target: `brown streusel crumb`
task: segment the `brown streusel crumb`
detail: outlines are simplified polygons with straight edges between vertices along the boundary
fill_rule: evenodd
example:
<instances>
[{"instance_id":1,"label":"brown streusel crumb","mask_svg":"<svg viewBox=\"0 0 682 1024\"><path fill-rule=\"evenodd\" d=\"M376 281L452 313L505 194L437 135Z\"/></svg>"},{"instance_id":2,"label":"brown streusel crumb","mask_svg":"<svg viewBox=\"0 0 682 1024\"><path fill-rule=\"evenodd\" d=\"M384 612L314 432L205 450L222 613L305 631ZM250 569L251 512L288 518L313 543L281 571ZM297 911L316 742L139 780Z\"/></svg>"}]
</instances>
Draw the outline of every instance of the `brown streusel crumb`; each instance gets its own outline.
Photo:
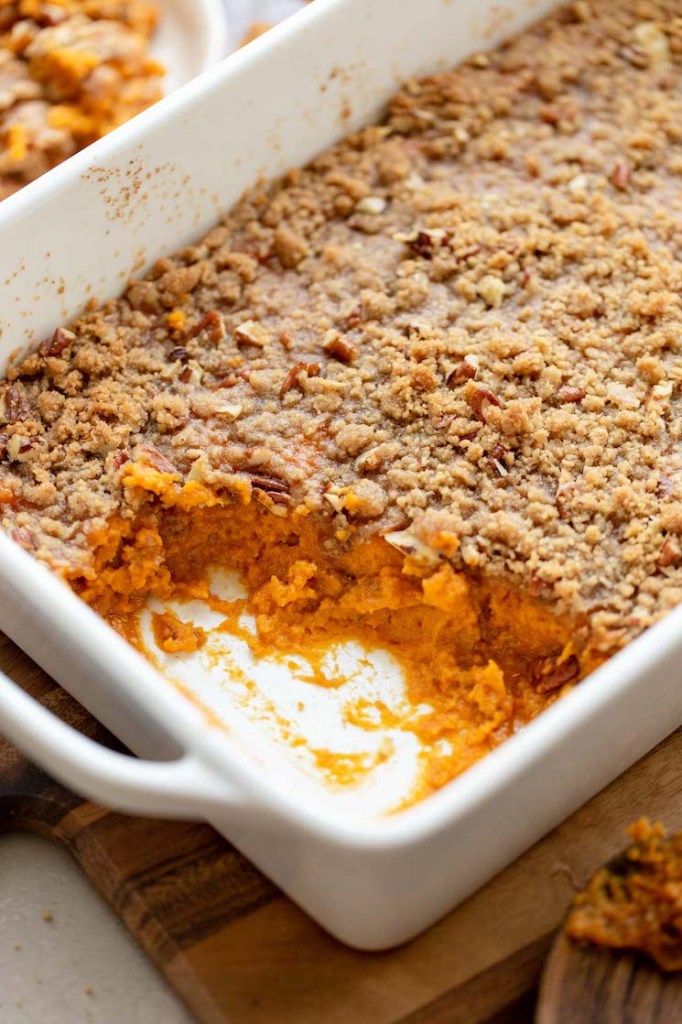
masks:
<instances>
[{"instance_id":1,"label":"brown streusel crumb","mask_svg":"<svg viewBox=\"0 0 682 1024\"><path fill-rule=\"evenodd\" d=\"M116 513L132 519L148 496L123 483L129 460L240 495L269 492L275 512L298 505L330 518L330 546L410 527L404 543L442 549L456 566L504 579L553 605L559 614L588 620L592 642L605 654L622 645L682 601L682 21L679 0L579 0L489 54L476 56L453 71L404 84L380 124L361 130L276 183L253 191L199 243L158 264L146 278L56 336L10 371L0 390L3 524L18 541L65 574L92 561L89 537Z\"/></svg>"}]
</instances>

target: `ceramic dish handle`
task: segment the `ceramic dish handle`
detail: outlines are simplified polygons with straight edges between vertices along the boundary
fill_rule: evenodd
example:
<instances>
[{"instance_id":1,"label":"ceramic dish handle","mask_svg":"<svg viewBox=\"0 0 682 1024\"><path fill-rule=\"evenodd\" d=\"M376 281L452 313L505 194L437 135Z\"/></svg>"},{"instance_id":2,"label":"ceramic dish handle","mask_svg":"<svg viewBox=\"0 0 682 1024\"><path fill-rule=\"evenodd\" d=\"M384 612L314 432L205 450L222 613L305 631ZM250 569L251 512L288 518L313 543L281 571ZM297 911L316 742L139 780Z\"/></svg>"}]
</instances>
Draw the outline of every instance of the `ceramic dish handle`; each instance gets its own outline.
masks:
<instances>
[{"instance_id":1,"label":"ceramic dish handle","mask_svg":"<svg viewBox=\"0 0 682 1024\"><path fill-rule=\"evenodd\" d=\"M244 798L232 790L228 782L214 774L196 758L187 753L173 761L147 761L113 751L88 738L58 718L0 672L0 731L46 771L73 790L110 808L125 812L160 817L199 819L218 807L234 807L245 803Z\"/></svg>"}]
</instances>

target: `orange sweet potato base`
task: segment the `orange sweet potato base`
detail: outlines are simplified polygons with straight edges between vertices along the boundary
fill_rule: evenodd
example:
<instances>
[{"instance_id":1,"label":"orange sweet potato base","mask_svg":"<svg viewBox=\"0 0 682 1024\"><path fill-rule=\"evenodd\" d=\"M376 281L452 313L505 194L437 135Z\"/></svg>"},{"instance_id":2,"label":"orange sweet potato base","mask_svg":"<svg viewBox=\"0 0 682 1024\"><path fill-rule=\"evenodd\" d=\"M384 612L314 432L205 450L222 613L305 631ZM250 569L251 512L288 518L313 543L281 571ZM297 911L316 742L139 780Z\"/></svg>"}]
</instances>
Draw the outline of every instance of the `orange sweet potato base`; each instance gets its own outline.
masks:
<instances>
[{"instance_id":1,"label":"orange sweet potato base","mask_svg":"<svg viewBox=\"0 0 682 1024\"><path fill-rule=\"evenodd\" d=\"M316 668L317 682L326 683L319 667L329 644L350 639L389 651L403 668L410 702L430 705L434 710L415 719L414 730L426 744L445 738L453 753L426 762L418 797L439 788L531 720L594 667L588 654L573 649L574 623L559 620L548 607L502 583L459 573L446 561L427 569L399 553L380 537L359 541L342 554L328 554L326 521L297 510L280 518L256 502L223 504L198 484L179 487L173 479L146 469L143 476L134 469L128 483L143 488L150 497L136 521L112 521L105 532L92 537L97 557L93 571L71 581L76 591L131 641L141 647L135 616L150 595L163 600L202 598L226 613L224 629L237 632L237 616L245 607L256 619L258 636L247 638L257 656L302 653ZM202 644L202 636L169 616L154 617L155 641L166 651L192 651ZM208 569L217 565L239 572L249 597L227 607L210 594Z\"/></svg>"}]
</instances>

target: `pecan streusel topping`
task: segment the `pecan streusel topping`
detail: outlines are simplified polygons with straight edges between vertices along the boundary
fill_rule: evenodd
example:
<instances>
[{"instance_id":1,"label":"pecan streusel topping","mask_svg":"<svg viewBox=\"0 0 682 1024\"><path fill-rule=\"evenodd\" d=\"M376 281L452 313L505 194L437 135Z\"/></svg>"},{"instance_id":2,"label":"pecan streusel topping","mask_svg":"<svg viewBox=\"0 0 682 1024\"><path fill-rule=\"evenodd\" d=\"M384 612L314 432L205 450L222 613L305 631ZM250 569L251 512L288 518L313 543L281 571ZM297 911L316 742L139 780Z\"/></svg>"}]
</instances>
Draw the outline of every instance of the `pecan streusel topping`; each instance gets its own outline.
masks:
<instances>
[{"instance_id":1,"label":"pecan streusel topping","mask_svg":"<svg viewBox=\"0 0 682 1024\"><path fill-rule=\"evenodd\" d=\"M506 578L570 616L586 616L596 644L606 653L634 637L682 599L682 14L678 0L578 0L491 53L476 55L453 71L406 83L379 124L363 129L270 186L256 188L197 244L159 263L120 298L86 314L11 369L0 393L0 490L4 526L22 543L62 572L92 558L89 536L115 514L132 517L150 496L131 485L130 463L150 466L178 481L199 480L216 492L267 495L261 480L269 480L275 515L301 505L330 519L329 544L350 544L357 536L402 532L429 550L440 549L459 567Z\"/></svg>"}]
</instances>

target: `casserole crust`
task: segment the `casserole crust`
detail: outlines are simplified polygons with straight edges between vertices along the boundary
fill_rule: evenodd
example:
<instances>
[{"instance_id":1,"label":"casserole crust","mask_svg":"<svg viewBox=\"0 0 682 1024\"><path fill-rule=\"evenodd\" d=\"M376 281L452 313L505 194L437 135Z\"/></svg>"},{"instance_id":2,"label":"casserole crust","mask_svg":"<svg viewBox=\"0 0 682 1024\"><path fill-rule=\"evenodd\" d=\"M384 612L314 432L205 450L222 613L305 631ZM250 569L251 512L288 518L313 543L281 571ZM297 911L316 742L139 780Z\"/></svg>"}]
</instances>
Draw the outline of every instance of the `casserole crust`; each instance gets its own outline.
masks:
<instances>
[{"instance_id":1,"label":"casserole crust","mask_svg":"<svg viewBox=\"0 0 682 1024\"><path fill-rule=\"evenodd\" d=\"M380 124L366 128L273 185L256 188L200 242L158 265L121 298L94 309L10 368L2 392L2 523L18 541L68 579L82 596L131 636L130 618L149 596L208 596L207 566L220 562L242 571L264 647L311 650L326 640L350 636L389 647L405 667L412 695L437 708L419 727L447 737L455 752L427 781L436 787L498 742L681 600L682 519L680 225L682 25L674 2L579 1L493 52L476 56L452 72L405 84ZM157 632L167 650L191 649L201 640L164 621Z\"/></svg>"}]
</instances>

